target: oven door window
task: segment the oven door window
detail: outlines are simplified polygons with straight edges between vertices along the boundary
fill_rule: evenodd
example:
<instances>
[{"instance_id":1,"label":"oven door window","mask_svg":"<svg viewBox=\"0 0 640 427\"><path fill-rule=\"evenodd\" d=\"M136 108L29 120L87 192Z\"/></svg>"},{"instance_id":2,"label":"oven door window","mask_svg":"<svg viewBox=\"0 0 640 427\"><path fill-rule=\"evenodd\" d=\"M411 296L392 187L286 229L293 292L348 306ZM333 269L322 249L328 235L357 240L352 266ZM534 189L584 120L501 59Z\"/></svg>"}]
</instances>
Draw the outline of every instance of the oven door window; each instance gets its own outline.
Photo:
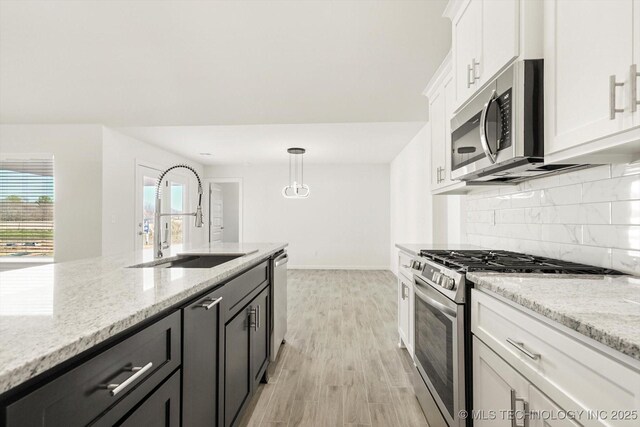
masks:
<instances>
[{"instance_id":1,"label":"oven door window","mask_svg":"<svg viewBox=\"0 0 640 427\"><path fill-rule=\"evenodd\" d=\"M453 354L453 347L455 326L454 321L448 317L436 308L416 296L415 301L415 353L418 360L447 410L452 417L454 413L454 364L457 356Z\"/></svg>"}]
</instances>

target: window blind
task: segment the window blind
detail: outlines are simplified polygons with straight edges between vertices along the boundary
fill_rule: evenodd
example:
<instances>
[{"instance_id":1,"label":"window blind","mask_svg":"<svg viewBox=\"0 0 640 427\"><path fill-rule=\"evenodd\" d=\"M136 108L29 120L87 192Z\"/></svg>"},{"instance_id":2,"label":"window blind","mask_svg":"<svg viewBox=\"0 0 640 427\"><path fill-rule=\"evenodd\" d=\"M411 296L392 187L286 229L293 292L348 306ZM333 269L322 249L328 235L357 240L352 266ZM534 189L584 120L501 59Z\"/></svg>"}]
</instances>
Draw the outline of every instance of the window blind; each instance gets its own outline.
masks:
<instances>
[{"instance_id":1,"label":"window blind","mask_svg":"<svg viewBox=\"0 0 640 427\"><path fill-rule=\"evenodd\" d=\"M52 159L28 159L6 160L0 159L0 257L9 256L39 256L52 257L54 250L54 167Z\"/></svg>"}]
</instances>

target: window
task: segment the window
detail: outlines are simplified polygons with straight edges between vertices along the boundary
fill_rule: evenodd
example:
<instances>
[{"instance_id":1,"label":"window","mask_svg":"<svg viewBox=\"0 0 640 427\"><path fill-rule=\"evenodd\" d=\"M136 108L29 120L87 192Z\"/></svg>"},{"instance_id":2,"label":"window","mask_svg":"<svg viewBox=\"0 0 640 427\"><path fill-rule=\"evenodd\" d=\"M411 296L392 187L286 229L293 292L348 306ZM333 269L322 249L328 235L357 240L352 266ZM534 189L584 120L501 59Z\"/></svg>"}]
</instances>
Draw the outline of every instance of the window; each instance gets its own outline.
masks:
<instances>
[{"instance_id":1,"label":"window","mask_svg":"<svg viewBox=\"0 0 640 427\"><path fill-rule=\"evenodd\" d=\"M49 157L40 159L0 159L0 257L54 257L54 172L53 159Z\"/></svg>"}]
</instances>

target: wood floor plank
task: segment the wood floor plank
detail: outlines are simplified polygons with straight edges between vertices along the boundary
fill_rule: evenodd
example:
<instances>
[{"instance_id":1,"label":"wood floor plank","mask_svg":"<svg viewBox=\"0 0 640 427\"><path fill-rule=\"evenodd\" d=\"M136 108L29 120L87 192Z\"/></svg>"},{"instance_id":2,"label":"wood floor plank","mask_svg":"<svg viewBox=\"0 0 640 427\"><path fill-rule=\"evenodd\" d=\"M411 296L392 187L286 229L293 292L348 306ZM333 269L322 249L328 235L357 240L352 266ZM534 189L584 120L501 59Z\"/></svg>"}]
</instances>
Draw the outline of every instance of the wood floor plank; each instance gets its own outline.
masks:
<instances>
[{"instance_id":1,"label":"wood floor plank","mask_svg":"<svg viewBox=\"0 0 640 427\"><path fill-rule=\"evenodd\" d=\"M275 384L260 384L256 393L249 405L242 420L240 421L240 425L250 427L256 427L260 426L268 407L269 402L275 389Z\"/></svg>"},{"instance_id":2,"label":"wood floor plank","mask_svg":"<svg viewBox=\"0 0 640 427\"><path fill-rule=\"evenodd\" d=\"M398 417L401 426L406 427L428 427L427 423L413 391L413 389L406 387L393 387L391 388L393 399L393 403L396 409L396 413Z\"/></svg>"},{"instance_id":3,"label":"wood floor plank","mask_svg":"<svg viewBox=\"0 0 640 427\"><path fill-rule=\"evenodd\" d=\"M392 404L378 403L369 403L369 410L371 414L372 426L375 427L385 427L398 426L399 422L394 408Z\"/></svg>"},{"instance_id":4,"label":"wood floor plank","mask_svg":"<svg viewBox=\"0 0 640 427\"><path fill-rule=\"evenodd\" d=\"M270 384L261 385L240 425L254 427L259 426L280 427L295 426L386 426L423 427L427 425L409 382L414 364L406 349L398 349L396 277L387 271L325 270L289 270L288 275L288 322L287 341L274 365L270 367Z\"/></svg>"},{"instance_id":5,"label":"wood floor plank","mask_svg":"<svg viewBox=\"0 0 640 427\"><path fill-rule=\"evenodd\" d=\"M294 394L299 377L298 372L285 369L283 369L278 384L275 385L275 389L269 403L264 417L262 423L277 422L287 423L289 419L293 405L294 399Z\"/></svg>"},{"instance_id":6,"label":"wood floor plank","mask_svg":"<svg viewBox=\"0 0 640 427\"><path fill-rule=\"evenodd\" d=\"M328 385L322 388L318 404L318 408L316 420L316 425L320 427L339 427L343 425L344 418L343 403L343 386Z\"/></svg>"},{"instance_id":7,"label":"wood floor plank","mask_svg":"<svg viewBox=\"0 0 640 427\"><path fill-rule=\"evenodd\" d=\"M318 402L314 401L294 401L291 414L288 425L290 427L312 427L317 425L316 418L317 416Z\"/></svg>"}]
</instances>

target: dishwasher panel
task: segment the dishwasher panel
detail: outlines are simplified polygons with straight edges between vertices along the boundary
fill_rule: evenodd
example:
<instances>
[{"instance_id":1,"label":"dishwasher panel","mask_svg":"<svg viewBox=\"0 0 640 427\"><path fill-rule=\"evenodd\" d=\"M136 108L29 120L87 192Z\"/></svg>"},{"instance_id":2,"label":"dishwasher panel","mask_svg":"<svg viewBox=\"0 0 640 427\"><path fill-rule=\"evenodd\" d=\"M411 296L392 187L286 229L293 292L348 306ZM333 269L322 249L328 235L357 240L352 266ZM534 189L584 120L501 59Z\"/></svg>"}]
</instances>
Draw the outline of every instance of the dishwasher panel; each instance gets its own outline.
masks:
<instances>
[{"instance_id":1,"label":"dishwasher panel","mask_svg":"<svg viewBox=\"0 0 640 427\"><path fill-rule=\"evenodd\" d=\"M273 303L272 311L273 327L271 337L271 349L270 353L271 361L275 361L281 344L283 343L287 329L287 270L288 256L285 251L273 260L273 284L272 282L273 295L272 299Z\"/></svg>"}]
</instances>

